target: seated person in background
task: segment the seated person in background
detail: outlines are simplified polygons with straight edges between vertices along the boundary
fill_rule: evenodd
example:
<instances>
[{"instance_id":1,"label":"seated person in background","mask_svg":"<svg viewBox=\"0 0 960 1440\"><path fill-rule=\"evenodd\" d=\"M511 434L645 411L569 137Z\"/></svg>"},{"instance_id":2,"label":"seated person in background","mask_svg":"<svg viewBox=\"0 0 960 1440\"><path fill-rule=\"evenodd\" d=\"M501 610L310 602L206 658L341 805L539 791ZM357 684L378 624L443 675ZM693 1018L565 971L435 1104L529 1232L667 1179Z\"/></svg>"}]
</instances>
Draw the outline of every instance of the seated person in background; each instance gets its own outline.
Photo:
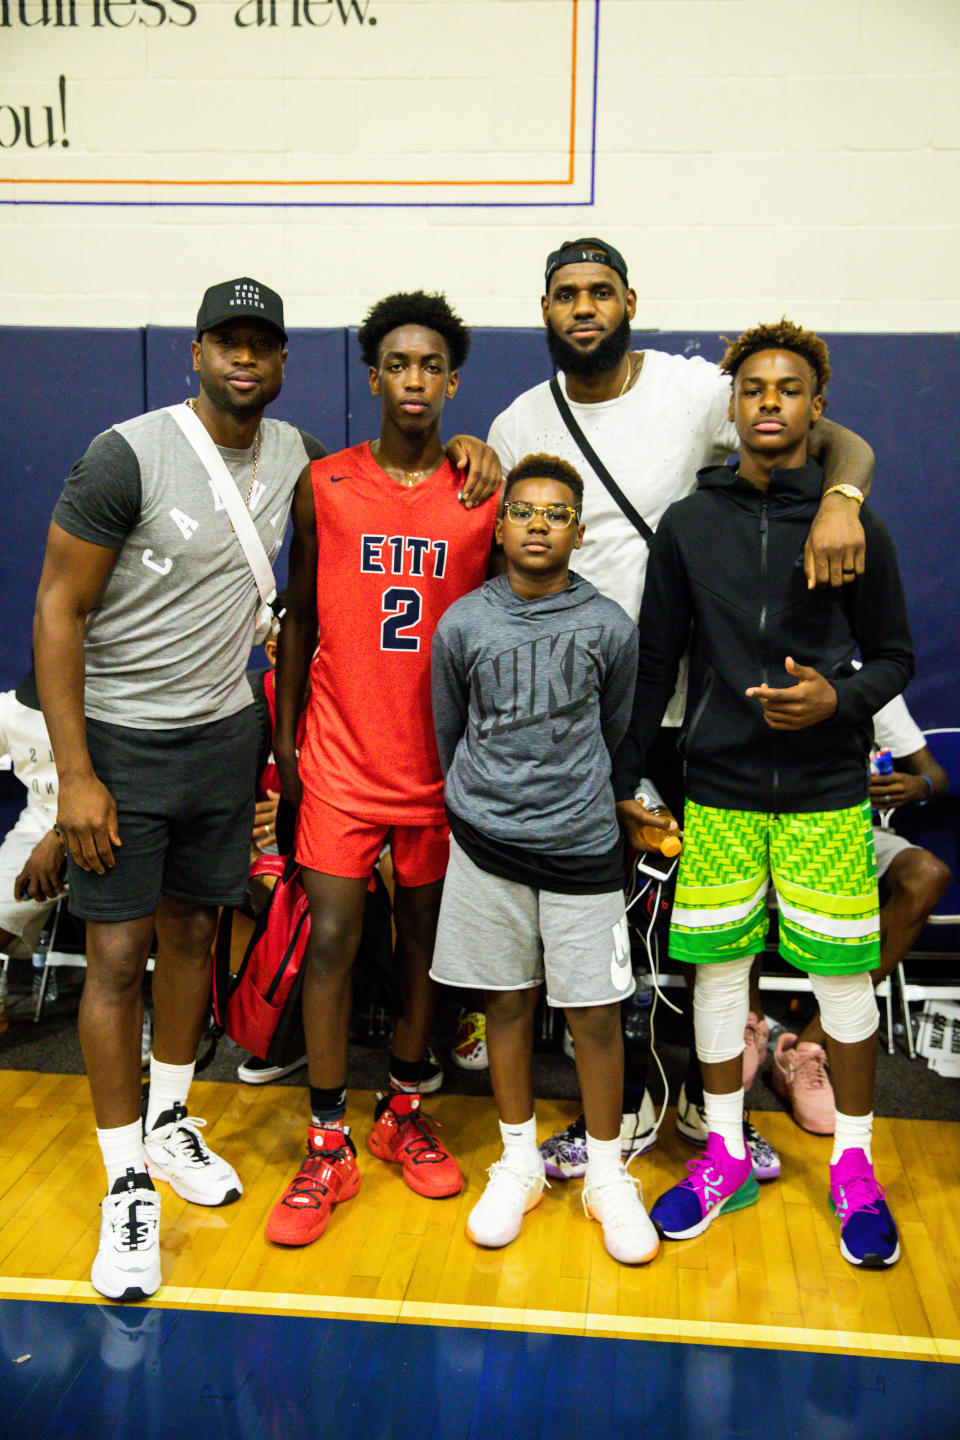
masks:
<instances>
[{"instance_id":1,"label":"seated person in background","mask_svg":"<svg viewBox=\"0 0 960 1440\"><path fill-rule=\"evenodd\" d=\"M875 988L888 976L907 953L949 885L951 871L936 856L887 828L873 827L880 895L880 964L870 975ZM886 811L923 803L948 791L948 777L926 744L925 736L913 719L902 696L896 696L874 716L875 747L892 752L896 769L886 776L871 773L870 800L875 810ZM819 1011L799 1036L785 1031L778 1037L772 1072L774 1089L791 1104L796 1123L814 1134L834 1134L835 1096L827 1071L824 1031Z\"/></svg>"},{"instance_id":2,"label":"seated person in background","mask_svg":"<svg viewBox=\"0 0 960 1440\"><path fill-rule=\"evenodd\" d=\"M650 1211L661 1234L676 1241L700 1235L719 1214L755 1203L759 1193L743 1135L742 1061L751 962L767 940L767 885L773 879L780 909L780 950L785 959L809 975L823 1018L837 1095L835 1142L830 1168L830 1202L840 1222L840 1252L851 1265L883 1268L900 1257L896 1228L874 1174L871 1149L878 1013L869 973L879 964L879 910L866 774L872 716L910 681L915 662L892 540L876 517L865 511L866 562L848 590L809 590L800 561L807 529L822 488L822 470L808 455L809 428L822 411L830 366L824 341L785 320L748 331L729 347L721 366L733 379L731 410L741 444L738 470L720 466L701 471L697 492L669 507L653 540L639 624L640 650L634 717L613 769L621 816L635 847L642 850L647 811L632 799L690 639L684 839L670 933L670 957L696 965L694 1020L709 1134L705 1152Z\"/></svg>"},{"instance_id":3,"label":"seated person in background","mask_svg":"<svg viewBox=\"0 0 960 1440\"><path fill-rule=\"evenodd\" d=\"M548 1006L563 1007L573 1036L586 1125L585 1209L602 1224L605 1248L619 1262L651 1261L660 1243L620 1155L623 1060L620 1002L635 990L623 892L622 851L610 781L612 756L627 727L636 668L636 629L623 609L569 569L570 556L581 544L582 479L566 461L542 454L524 457L507 476L496 539L502 544L508 570L451 606L436 630L432 659L434 720L451 830L450 863L444 888L431 975L443 984L485 989L488 1058L504 1149L467 1221L467 1235L481 1246L500 1248L518 1237L524 1214L539 1203L544 1189L544 1162L537 1145L532 1072L534 1014L544 981Z\"/></svg>"},{"instance_id":4,"label":"seated person in background","mask_svg":"<svg viewBox=\"0 0 960 1440\"><path fill-rule=\"evenodd\" d=\"M32 672L12 691L0 694L0 754L7 753L11 759L14 773L27 789L27 804L0 846L0 955L25 958L31 955L56 898L63 890L64 845L55 831L58 786L55 764ZM0 1023L6 1024L5 1001L0 1007Z\"/></svg>"}]
</instances>

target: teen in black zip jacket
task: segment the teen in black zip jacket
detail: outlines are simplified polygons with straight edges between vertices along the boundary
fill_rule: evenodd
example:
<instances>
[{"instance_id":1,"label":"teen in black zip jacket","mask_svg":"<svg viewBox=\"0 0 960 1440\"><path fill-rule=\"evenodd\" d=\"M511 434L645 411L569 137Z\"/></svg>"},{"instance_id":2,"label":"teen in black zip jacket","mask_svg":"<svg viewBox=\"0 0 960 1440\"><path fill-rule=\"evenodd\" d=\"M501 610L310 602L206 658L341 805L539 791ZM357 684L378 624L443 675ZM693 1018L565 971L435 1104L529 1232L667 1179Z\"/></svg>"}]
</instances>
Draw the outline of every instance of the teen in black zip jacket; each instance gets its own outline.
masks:
<instances>
[{"instance_id":1,"label":"teen in black zip jacket","mask_svg":"<svg viewBox=\"0 0 960 1440\"><path fill-rule=\"evenodd\" d=\"M646 812L631 798L672 689L681 654L692 645L687 707L685 836L670 933L670 955L696 965L694 1028L703 1077L708 1144L686 1179L658 1198L650 1217L667 1239L698 1236L722 1212L753 1204L759 1193L742 1133L743 1099L741 1068L750 963L767 938L767 884L773 880L780 909L780 953L810 976L824 1024L837 1104L829 1199L840 1221L840 1251L851 1264L882 1269L900 1257L897 1231L872 1168L871 1144L877 1013L869 972L879 960L878 897L868 799L868 757L871 715L906 685L915 666L894 549L881 522L865 513L866 559L864 572L838 590L809 590L803 572L803 544L821 492L822 474L806 453L809 428L821 412L830 362L822 339L785 321L748 332L729 348L722 366L733 378L731 409L741 443L738 471L719 467L700 472L698 491L668 509L653 540L641 613L638 683L630 729L614 760L614 790L621 819L635 844Z\"/></svg>"},{"instance_id":2,"label":"teen in black zip jacket","mask_svg":"<svg viewBox=\"0 0 960 1440\"><path fill-rule=\"evenodd\" d=\"M855 804L866 798L873 713L904 689L914 670L911 638L892 540L882 522L866 509L861 516L867 542L865 573L840 589L808 589L803 568L803 545L822 496L823 472L814 460L796 468L774 469L765 493L727 465L700 470L697 492L668 508L653 539L639 623L638 679L630 728L614 762L615 798L631 798L673 689L679 662L690 642L690 675L684 735L687 797L704 805L741 809L799 811L823 810ZM745 692L753 686L789 687L794 682L784 663L787 656L821 674L836 690L836 712L821 725L787 732L769 728L761 705ZM852 667L859 652L864 667Z\"/></svg>"}]
</instances>

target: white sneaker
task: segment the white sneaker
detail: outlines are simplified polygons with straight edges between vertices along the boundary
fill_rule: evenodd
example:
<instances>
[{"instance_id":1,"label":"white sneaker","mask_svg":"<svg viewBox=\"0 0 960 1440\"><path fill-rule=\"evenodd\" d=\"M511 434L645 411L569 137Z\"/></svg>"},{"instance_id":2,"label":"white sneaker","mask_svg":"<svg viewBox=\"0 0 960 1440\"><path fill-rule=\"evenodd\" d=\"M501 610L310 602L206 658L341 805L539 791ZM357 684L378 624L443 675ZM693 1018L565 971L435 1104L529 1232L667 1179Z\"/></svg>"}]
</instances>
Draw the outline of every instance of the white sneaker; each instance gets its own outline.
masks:
<instances>
[{"instance_id":1,"label":"white sneaker","mask_svg":"<svg viewBox=\"0 0 960 1440\"><path fill-rule=\"evenodd\" d=\"M622 1114L620 1139L622 1159L626 1160L635 1155L641 1154L653 1148L657 1142L657 1120L652 1098L645 1089L639 1110Z\"/></svg>"},{"instance_id":2,"label":"white sneaker","mask_svg":"<svg viewBox=\"0 0 960 1440\"><path fill-rule=\"evenodd\" d=\"M675 1122L675 1126L678 1132L688 1143L698 1146L706 1146L708 1131L703 1103L699 1105L687 1098L684 1081L679 1094Z\"/></svg>"},{"instance_id":3,"label":"white sneaker","mask_svg":"<svg viewBox=\"0 0 960 1440\"><path fill-rule=\"evenodd\" d=\"M106 1298L118 1301L139 1301L155 1293L162 1281L159 1237L161 1198L150 1185L149 1177L128 1169L125 1177L119 1179L101 1204L101 1228L98 1252L91 1269L91 1281L95 1289Z\"/></svg>"},{"instance_id":4,"label":"white sneaker","mask_svg":"<svg viewBox=\"0 0 960 1440\"><path fill-rule=\"evenodd\" d=\"M201 1205L220 1206L236 1200L242 1193L242 1185L234 1169L224 1160L209 1150L199 1132L206 1122L196 1117L188 1117L185 1107L178 1103L170 1110L162 1112L157 1125L143 1137L148 1172L153 1178L167 1181L182 1198Z\"/></svg>"},{"instance_id":5,"label":"white sneaker","mask_svg":"<svg viewBox=\"0 0 960 1440\"><path fill-rule=\"evenodd\" d=\"M489 1179L482 1196L471 1212L466 1227L468 1237L479 1245L490 1248L500 1248L510 1243L519 1235L523 1216L540 1202L546 1182L543 1172L527 1172L510 1165L505 1158L488 1168Z\"/></svg>"},{"instance_id":6,"label":"white sneaker","mask_svg":"<svg viewBox=\"0 0 960 1440\"><path fill-rule=\"evenodd\" d=\"M590 1182L589 1171L584 1183L582 1201L586 1213L602 1225L605 1247L613 1258L625 1264L645 1263L653 1259L659 1247L659 1237L643 1205L639 1181L630 1176L622 1162L617 1171L599 1183Z\"/></svg>"}]
</instances>

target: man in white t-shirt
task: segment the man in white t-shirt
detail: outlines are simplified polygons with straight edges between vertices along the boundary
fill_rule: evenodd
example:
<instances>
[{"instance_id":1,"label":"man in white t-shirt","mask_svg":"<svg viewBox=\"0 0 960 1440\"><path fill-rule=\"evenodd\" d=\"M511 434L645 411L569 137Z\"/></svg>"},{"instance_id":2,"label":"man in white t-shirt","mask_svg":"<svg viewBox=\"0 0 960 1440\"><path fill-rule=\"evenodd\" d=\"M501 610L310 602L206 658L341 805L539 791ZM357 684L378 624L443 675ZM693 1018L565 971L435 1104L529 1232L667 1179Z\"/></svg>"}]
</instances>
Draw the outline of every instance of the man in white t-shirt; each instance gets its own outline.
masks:
<instances>
[{"instance_id":1,"label":"man in white t-shirt","mask_svg":"<svg viewBox=\"0 0 960 1440\"><path fill-rule=\"evenodd\" d=\"M541 306L548 348L573 419L634 510L653 532L667 506L695 489L697 470L737 448L736 431L728 416L731 386L718 367L699 356L674 356L658 350L631 351L631 325L638 303L622 255L605 241L590 237L565 242L547 257ZM585 540L577 558L576 571L638 618L648 555L647 542L605 486L566 425L547 381L523 393L493 421L488 438L506 472L528 453L555 454L574 465L584 479ZM873 456L869 446L849 430L821 418L811 432L809 453L825 471L824 497L807 541L804 560L809 584L840 585L863 571L864 542L858 512L872 478ZM676 733L683 716L684 672L649 761L652 776L671 811L682 814L682 773ZM633 1152L649 1148L655 1138L652 1107L644 1091L643 1065L628 1063L623 1139ZM548 1172L556 1177L582 1174L579 1122L546 1144L559 1150L556 1164L547 1156Z\"/></svg>"},{"instance_id":2,"label":"man in white t-shirt","mask_svg":"<svg viewBox=\"0 0 960 1440\"><path fill-rule=\"evenodd\" d=\"M886 827L878 825L873 828L881 903L880 914L881 944L880 965L870 976L875 987L887 978L911 948L950 883L950 869L933 854ZM897 696L874 715L875 750L890 750L896 768L888 775L871 774L870 795L872 806L881 813L921 804L948 792L949 778L927 745L925 735L913 719L902 696ZM796 1123L816 1133L833 1133L834 1098L826 1067L823 1029L818 1011L801 1035L781 1032L773 1059L773 1087L790 1103Z\"/></svg>"},{"instance_id":3,"label":"man in white t-shirt","mask_svg":"<svg viewBox=\"0 0 960 1440\"><path fill-rule=\"evenodd\" d=\"M548 348L575 421L634 508L653 531L667 506L696 488L696 472L716 455L737 449L736 431L728 416L730 381L715 365L698 356L674 356L654 349L631 353L631 326L638 298L628 284L626 264L617 250L599 239L568 241L548 257L542 309ZM583 475L585 538L576 570L635 617L639 614L647 560L647 545L592 469L561 417L547 381L523 393L493 421L488 440L506 470L529 452L559 454ZM872 479L873 453L863 439L823 418L813 428L810 453L825 469L824 499L809 539L804 563L810 582L839 585L863 569L863 535L856 515ZM842 481L845 493L833 489Z\"/></svg>"}]
</instances>

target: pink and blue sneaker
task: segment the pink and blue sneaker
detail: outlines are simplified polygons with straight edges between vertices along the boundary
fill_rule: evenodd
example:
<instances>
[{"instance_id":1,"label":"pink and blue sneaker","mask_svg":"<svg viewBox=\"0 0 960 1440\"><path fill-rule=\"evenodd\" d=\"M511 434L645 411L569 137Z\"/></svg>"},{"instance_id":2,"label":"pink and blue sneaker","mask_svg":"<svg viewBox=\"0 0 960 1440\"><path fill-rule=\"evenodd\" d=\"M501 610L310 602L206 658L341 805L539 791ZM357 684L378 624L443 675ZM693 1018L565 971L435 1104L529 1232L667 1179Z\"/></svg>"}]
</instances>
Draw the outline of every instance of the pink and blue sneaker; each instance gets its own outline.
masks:
<instances>
[{"instance_id":1,"label":"pink and blue sneaker","mask_svg":"<svg viewBox=\"0 0 960 1440\"><path fill-rule=\"evenodd\" d=\"M861 1268L882 1269L893 1265L901 1255L897 1229L885 1200L885 1192L876 1180L871 1163L862 1149L846 1149L838 1162L830 1167L830 1203L841 1224L840 1249L844 1259Z\"/></svg>"},{"instance_id":2,"label":"pink and blue sneaker","mask_svg":"<svg viewBox=\"0 0 960 1440\"><path fill-rule=\"evenodd\" d=\"M749 1150L741 1160L730 1155L721 1136L715 1132L709 1132L704 1153L688 1163L688 1177L663 1194L651 1209L650 1217L658 1231L667 1239L687 1239L702 1234L717 1215L748 1207L759 1199L759 1190Z\"/></svg>"}]
</instances>

